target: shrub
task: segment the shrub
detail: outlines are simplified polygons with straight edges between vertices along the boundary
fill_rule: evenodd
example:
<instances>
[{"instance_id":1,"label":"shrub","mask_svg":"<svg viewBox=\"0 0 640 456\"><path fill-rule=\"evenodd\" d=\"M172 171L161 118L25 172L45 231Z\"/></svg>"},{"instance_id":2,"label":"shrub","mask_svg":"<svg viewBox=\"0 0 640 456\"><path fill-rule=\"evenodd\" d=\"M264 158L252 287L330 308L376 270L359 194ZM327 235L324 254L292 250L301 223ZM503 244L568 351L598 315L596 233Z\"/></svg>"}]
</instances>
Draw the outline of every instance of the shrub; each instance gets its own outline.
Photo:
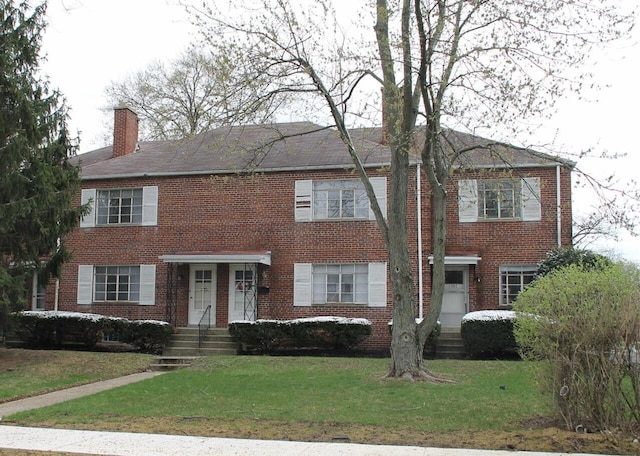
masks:
<instances>
[{"instance_id":1,"label":"shrub","mask_svg":"<svg viewBox=\"0 0 640 456\"><path fill-rule=\"evenodd\" d=\"M517 353L517 346L514 334L514 323L516 316L514 312L503 310L492 310L490 311L480 311L468 313L463 317L461 327L461 334L465 350L470 356L500 356L500 355Z\"/></svg>"},{"instance_id":2,"label":"shrub","mask_svg":"<svg viewBox=\"0 0 640 456\"><path fill-rule=\"evenodd\" d=\"M134 321L129 321L124 325L121 341L135 346L141 352L154 354L159 353L169 340L173 332L173 328L171 324L162 321L148 320L138 320Z\"/></svg>"},{"instance_id":3,"label":"shrub","mask_svg":"<svg viewBox=\"0 0 640 456\"><path fill-rule=\"evenodd\" d=\"M552 395L559 412L570 429L581 427L597 430L630 429L640 425L640 368L636 355L640 342L640 272L636 266L617 264L608 267L587 269L573 264L540 278L520 294L514 306L519 315L516 324L516 338L519 344L528 350L523 356L540 361L538 379L543 390Z\"/></svg>"},{"instance_id":4,"label":"shrub","mask_svg":"<svg viewBox=\"0 0 640 456\"><path fill-rule=\"evenodd\" d=\"M577 249L573 247L558 247L548 252L545 258L539 262L537 266L536 277L541 277L564 267L571 265L576 265L585 269L604 268L611 266L612 264L611 260L604 256L585 249Z\"/></svg>"},{"instance_id":5,"label":"shrub","mask_svg":"<svg viewBox=\"0 0 640 456\"><path fill-rule=\"evenodd\" d=\"M263 353L285 349L314 349L335 350L352 348L372 333L372 327L370 321L363 319L353 319L338 317L316 317L282 321L274 320L238 321L229 324L229 331L234 340L242 344L246 347L253 348Z\"/></svg>"},{"instance_id":6,"label":"shrub","mask_svg":"<svg viewBox=\"0 0 640 456\"><path fill-rule=\"evenodd\" d=\"M147 353L156 353L166 344L172 333L172 326L166 322L145 320L146 321L132 321L122 318L109 317L95 314L75 312L45 311L25 311L14 314L16 337L24 342L27 347L34 348L59 348L67 344L77 344L92 349L102 338L102 334L120 334L120 340L135 346L138 350Z\"/></svg>"},{"instance_id":7,"label":"shrub","mask_svg":"<svg viewBox=\"0 0 640 456\"><path fill-rule=\"evenodd\" d=\"M59 347L66 343L80 344L90 348L94 347L101 336L103 316L89 313L29 311L15 313L15 335L29 347L36 348L46 348Z\"/></svg>"}]
</instances>

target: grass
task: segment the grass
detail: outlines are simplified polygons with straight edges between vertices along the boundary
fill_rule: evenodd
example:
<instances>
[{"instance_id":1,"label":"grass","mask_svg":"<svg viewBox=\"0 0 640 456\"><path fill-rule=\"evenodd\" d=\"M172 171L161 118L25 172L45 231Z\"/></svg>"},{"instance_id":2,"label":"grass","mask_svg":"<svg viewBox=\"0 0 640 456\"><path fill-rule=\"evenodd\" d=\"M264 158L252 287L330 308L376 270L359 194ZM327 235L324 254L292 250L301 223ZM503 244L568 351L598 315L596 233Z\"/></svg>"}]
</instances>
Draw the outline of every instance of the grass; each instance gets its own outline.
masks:
<instances>
[{"instance_id":1,"label":"grass","mask_svg":"<svg viewBox=\"0 0 640 456\"><path fill-rule=\"evenodd\" d=\"M388 361L378 359L331 358L239 357L217 357L207 359L193 368L170 373L148 381L50 407L16 415L16 419L27 424L42 421L54 421L62 423L79 423L100 422L115 417L177 416L228 419L242 418L296 422L333 422L380 426L394 428L412 428L421 431L467 429L501 429L517 427L518 422L530 416L549 412L549 405L535 389L530 378L530 365L522 362L485 361L481 362L457 361L431 362L431 368L456 380L455 384L441 385L382 380L381 375L385 372Z\"/></svg>"},{"instance_id":2,"label":"grass","mask_svg":"<svg viewBox=\"0 0 640 456\"><path fill-rule=\"evenodd\" d=\"M64 351L18 350L0 350L0 403L70 387L116 377L145 370L151 362L152 356L146 355L129 353L125 354Z\"/></svg>"},{"instance_id":3,"label":"grass","mask_svg":"<svg viewBox=\"0 0 640 456\"><path fill-rule=\"evenodd\" d=\"M620 454L637 454L640 448L632 436L609 433L580 434L557 428L549 399L540 395L532 380L533 364L515 361L428 361L429 368L452 379L456 383L439 385L382 379L390 360L377 359L305 357L234 357L205 357L192 367L91 396L3 418L2 424L65 428L263 439L312 441L348 440L360 443L533 451ZM103 370L102 378L135 368L138 362L151 360L125 354L58 352L50 359L35 359L48 352L26 352L12 370L0 373L0 391L7 397L9 389L22 391L18 396L27 395L26 391L38 391L98 377L96 370ZM0 349L0 366L5 367L6 354ZM40 385L30 386L32 380Z\"/></svg>"}]
</instances>

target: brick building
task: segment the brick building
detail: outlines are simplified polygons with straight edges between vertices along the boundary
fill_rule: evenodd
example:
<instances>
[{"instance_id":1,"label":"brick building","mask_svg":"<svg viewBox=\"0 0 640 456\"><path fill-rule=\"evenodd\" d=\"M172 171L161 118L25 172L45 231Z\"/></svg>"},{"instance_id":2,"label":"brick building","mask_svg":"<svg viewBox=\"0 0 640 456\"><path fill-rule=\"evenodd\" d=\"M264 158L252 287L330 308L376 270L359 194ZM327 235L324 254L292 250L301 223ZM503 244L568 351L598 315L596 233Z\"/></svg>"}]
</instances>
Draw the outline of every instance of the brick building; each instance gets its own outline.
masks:
<instances>
[{"instance_id":1,"label":"brick building","mask_svg":"<svg viewBox=\"0 0 640 456\"><path fill-rule=\"evenodd\" d=\"M391 317L386 249L364 191L337 132L306 122L261 126L225 127L181 141L137 142L137 116L125 107L115 110L114 144L76 157L82 169L82 192L77 202L92 202L92 211L64 241L74 258L64 266L55 300L60 310L98 313L135 319L160 319L179 326L197 324L210 304L212 326L225 327L232 320L279 319L329 315L367 318L374 324L374 333L361 348L383 350L389 347L388 323ZM446 293L441 319L443 326L459 326L462 315L473 310L507 308L519 290L530 280L536 264L552 247L571 244L571 163L536 152L493 144L481 138L449 131L449 141L484 146L467 153L449 182ZM419 315L428 304L430 285L431 221L429 192L416 161L412 167L409 194L409 236ZM359 151L383 210L393 210L386 205L389 154L380 129L355 130ZM50 310L55 304L50 291L43 306Z\"/></svg>"}]
</instances>

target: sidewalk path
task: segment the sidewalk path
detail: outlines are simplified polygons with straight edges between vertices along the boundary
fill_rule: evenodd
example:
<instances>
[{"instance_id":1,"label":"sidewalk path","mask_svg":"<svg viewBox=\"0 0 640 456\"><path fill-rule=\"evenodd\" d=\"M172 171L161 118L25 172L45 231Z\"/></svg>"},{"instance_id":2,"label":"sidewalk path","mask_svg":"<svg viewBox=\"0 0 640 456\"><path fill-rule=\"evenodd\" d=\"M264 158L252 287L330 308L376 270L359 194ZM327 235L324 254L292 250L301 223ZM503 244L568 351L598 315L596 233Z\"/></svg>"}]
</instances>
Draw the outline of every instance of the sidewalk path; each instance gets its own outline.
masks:
<instances>
[{"instance_id":1,"label":"sidewalk path","mask_svg":"<svg viewBox=\"0 0 640 456\"><path fill-rule=\"evenodd\" d=\"M558 456L558 453L523 452L459 449L448 449L339 443L322 443L234 439L117 432L85 431L7 426L0 426L0 448L66 452L96 455L125 456L198 456L205 455L230 456L430 456ZM570 456L581 456L575 453Z\"/></svg>"},{"instance_id":2,"label":"sidewalk path","mask_svg":"<svg viewBox=\"0 0 640 456\"><path fill-rule=\"evenodd\" d=\"M112 379L88 384L57 391L37 396L30 397L11 402L4 403L0 404L0 418L16 413L43 407L90 395L114 388L154 377L163 373L148 371L129 375Z\"/></svg>"}]
</instances>

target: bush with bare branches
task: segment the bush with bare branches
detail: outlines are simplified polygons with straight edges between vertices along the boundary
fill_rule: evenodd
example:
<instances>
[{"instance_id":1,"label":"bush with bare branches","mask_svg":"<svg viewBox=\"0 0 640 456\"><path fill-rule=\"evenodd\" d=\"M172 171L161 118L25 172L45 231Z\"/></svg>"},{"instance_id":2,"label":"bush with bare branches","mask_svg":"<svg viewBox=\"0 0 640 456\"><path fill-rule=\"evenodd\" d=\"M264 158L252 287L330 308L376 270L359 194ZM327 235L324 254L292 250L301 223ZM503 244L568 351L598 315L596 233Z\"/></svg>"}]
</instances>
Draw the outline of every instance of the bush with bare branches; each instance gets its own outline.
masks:
<instances>
[{"instance_id":1,"label":"bush with bare branches","mask_svg":"<svg viewBox=\"0 0 640 456\"><path fill-rule=\"evenodd\" d=\"M586 269L578 265L572 265L558 270L539 279L519 296L514 308L518 313L516 328L516 338L525 358L539 360L539 383L544 391L551 394L569 429L597 430L632 429L640 427L640 361L638 351L640 347L640 271L636 265L615 264L607 267Z\"/></svg>"}]
</instances>

